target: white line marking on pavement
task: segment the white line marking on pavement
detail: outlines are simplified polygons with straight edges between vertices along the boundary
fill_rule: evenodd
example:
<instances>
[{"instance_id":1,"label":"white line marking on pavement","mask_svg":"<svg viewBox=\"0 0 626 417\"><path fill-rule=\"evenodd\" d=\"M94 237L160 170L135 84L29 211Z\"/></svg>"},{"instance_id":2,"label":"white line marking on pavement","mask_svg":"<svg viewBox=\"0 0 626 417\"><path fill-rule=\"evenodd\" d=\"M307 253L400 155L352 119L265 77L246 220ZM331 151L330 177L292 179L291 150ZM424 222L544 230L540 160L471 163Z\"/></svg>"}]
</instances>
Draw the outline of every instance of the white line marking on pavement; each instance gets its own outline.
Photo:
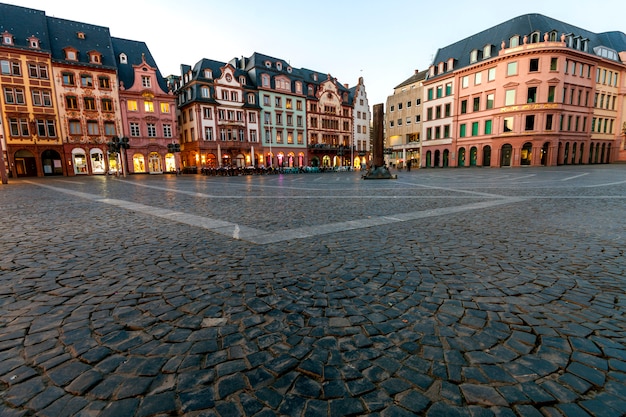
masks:
<instances>
[{"instance_id":1,"label":"white line marking on pavement","mask_svg":"<svg viewBox=\"0 0 626 417\"><path fill-rule=\"evenodd\" d=\"M570 177L566 177L568 178L561 179L561 181L567 181L578 178L584 176L589 175L589 173L584 173Z\"/></svg>"},{"instance_id":2,"label":"white line marking on pavement","mask_svg":"<svg viewBox=\"0 0 626 417\"><path fill-rule=\"evenodd\" d=\"M459 206L448 207L405 213L400 213L389 216L383 216L303 227L270 232L221 220L146 205L123 200L104 198L97 195L26 181L34 185L97 202L114 206L167 220L202 228L224 236L257 244L265 244L335 233L343 231L359 229L414 220L488 208L496 206L524 201L526 198L504 198L472 203ZM196 196L199 193L191 193Z\"/></svg>"},{"instance_id":3,"label":"white line marking on pavement","mask_svg":"<svg viewBox=\"0 0 626 417\"><path fill-rule=\"evenodd\" d=\"M583 188L602 187L617 185L624 184L626 183L626 179L625 181L614 182L612 183L598 184L592 185L582 186Z\"/></svg>"}]
</instances>

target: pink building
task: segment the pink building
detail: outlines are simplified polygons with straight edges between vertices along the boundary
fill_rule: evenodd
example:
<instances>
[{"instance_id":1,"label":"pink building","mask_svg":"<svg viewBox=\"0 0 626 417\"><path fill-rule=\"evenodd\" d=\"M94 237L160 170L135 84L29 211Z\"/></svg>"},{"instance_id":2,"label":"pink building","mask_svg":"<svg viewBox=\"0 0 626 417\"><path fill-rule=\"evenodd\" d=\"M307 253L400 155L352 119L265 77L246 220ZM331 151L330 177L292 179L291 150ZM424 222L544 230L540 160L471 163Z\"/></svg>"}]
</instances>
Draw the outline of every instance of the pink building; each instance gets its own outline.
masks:
<instances>
[{"instance_id":1,"label":"pink building","mask_svg":"<svg viewBox=\"0 0 626 417\"><path fill-rule=\"evenodd\" d=\"M617 160L621 143L620 127L624 120L622 105L624 94L623 88L626 66L619 58L618 52L604 45L610 44L626 51L626 34L615 32L600 35L539 15L526 15L506 22L450 46L440 49L424 83L424 140L422 146L422 167L467 166L506 166L608 163ZM497 36L506 38L496 45ZM603 97L598 91L607 90ZM610 76L604 75L608 66Z\"/></svg>"}]
</instances>

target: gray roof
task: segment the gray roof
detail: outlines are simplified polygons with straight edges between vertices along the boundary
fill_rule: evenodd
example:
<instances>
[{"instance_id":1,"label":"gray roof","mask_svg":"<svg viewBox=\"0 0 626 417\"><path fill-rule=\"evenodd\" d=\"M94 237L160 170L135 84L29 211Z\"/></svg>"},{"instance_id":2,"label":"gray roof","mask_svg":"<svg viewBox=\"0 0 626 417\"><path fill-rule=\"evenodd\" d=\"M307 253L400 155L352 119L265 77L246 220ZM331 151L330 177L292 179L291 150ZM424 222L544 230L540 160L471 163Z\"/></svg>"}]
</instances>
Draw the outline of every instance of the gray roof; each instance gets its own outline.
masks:
<instances>
[{"instance_id":1,"label":"gray roof","mask_svg":"<svg viewBox=\"0 0 626 417\"><path fill-rule=\"evenodd\" d=\"M112 42L114 54L114 59L116 59L119 80L124 83L125 88L129 88L133 85L135 77L133 66L141 64L144 58L148 65L156 69L156 74L158 83L162 91L168 93L168 87L167 82L161 73L145 42L117 38L113 37ZM119 59L119 55L123 53L127 56L127 64L122 64Z\"/></svg>"},{"instance_id":2,"label":"gray roof","mask_svg":"<svg viewBox=\"0 0 626 417\"><path fill-rule=\"evenodd\" d=\"M413 75L401 83L397 85L394 89L403 87L404 86L413 84L417 82L422 81L425 79L428 72L428 70L420 71L416 70Z\"/></svg>"},{"instance_id":3,"label":"gray roof","mask_svg":"<svg viewBox=\"0 0 626 417\"><path fill-rule=\"evenodd\" d=\"M619 32L609 32L597 34L570 24L539 14L526 14L509 20L438 50L433 61L433 65L453 59L455 60L455 69L463 68L470 65L470 53L474 50L482 51L486 45L492 45L496 47L491 56L496 56L502 41L508 42L510 38L516 35L522 36L531 34L535 32L540 32L543 41L543 34L554 31L558 33L560 38L561 34L570 34L588 39L589 43L588 52L593 54L593 47L602 46L610 48L618 52L626 50L626 34Z\"/></svg>"},{"instance_id":4,"label":"gray roof","mask_svg":"<svg viewBox=\"0 0 626 417\"><path fill-rule=\"evenodd\" d=\"M27 38L34 35L40 40L40 49L46 52L50 52L50 43L48 39L48 28L46 20L45 12L38 10L0 3L0 33L7 31L13 35L15 47L26 49L30 49Z\"/></svg>"}]
</instances>

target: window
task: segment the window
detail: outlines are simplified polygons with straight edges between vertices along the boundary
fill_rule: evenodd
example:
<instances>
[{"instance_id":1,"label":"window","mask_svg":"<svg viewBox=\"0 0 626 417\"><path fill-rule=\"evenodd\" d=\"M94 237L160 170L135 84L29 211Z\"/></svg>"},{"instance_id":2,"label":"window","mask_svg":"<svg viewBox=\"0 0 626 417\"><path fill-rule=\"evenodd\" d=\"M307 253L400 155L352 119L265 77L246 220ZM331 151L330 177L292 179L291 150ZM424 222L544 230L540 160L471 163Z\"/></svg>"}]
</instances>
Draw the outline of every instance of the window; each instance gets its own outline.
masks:
<instances>
[{"instance_id":1,"label":"window","mask_svg":"<svg viewBox=\"0 0 626 417\"><path fill-rule=\"evenodd\" d=\"M461 80L462 84L462 88L466 88L469 87L469 76L463 76Z\"/></svg>"},{"instance_id":2,"label":"window","mask_svg":"<svg viewBox=\"0 0 626 417\"><path fill-rule=\"evenodd\" d=\"M480 97L474 97L473 100L473 111L475 112L480 111Z\"/></svg>"},{"instance_id":3,"label":"window","mask_svg":"<svg viewBox=\"0 0 626 417\"><path fill-rule=\"evenodd\" d=\"M93 120L88 120L90 121L87 121L88 134L94 136L99 135L99 129L98 122Z\"/></svg>"},{"instance_id":4,"label":"window","mask_svg":"<svg viewBox=\"0 0 626 417\"><path fill-rule=\"evenodd\" d=\"M0 67L1 73L6 75L21 76L21 70L20 63L16 61L13 61L4 60L0 61Z\"/></svg>"},{"instance_id":5,"label":"window","mask_svg":"<svg viewBox=\"0 0 626 417\"><path fill-rule=\"evenodd\" d=\"M509 62L507 66L507 76L510 76L517 75L517 62Z\"/></svg>"},{"instance_id":6,"label":"window","mask_svg":"<svg viewBox=\"0 0 626 417\"><path fill-rule=\"evenodd\" d=\"M494 81L496 78L496 68L490 68L488 71L488 81Z\"/></svg>"},{"instance_id":7,"label":"window","mask_svg":"<svg viewBox=\"0 0 626 417\"><path fill-rule=\"evenodd\" d=\"M154 103L151 101L144 101L144 111L149 113L153 113L154 111Z\"/></svg>"},{"instance_id":8,"label":"window","mask_svg":"<svg viewBox=\"0 0 626 417\"><path fill-rule=\"evenodd\" d=\"M440 105L435 107L435 119L440 119L442 116L442 106Z\"/></svg>"},{"instance_id":9,"label":"window","mask_svg":"<svg viewBox=\"0 0 626 417\"><path fill-rule=\"evenodd\" d=\"M147 88L151 88L151 77L149 76L143 76L141 77L142 81L142 87Z\"/></svg>"},{"instance_id":10,"label":"window","mask_svg":"<svg viewBox=\"0 0 626 417\"><path fill-rule=\"evenodd\" d=\"M286 109L292 109L292 99L288 98L286 100Z\"/></svg>"},{"instance_id":11,"label":"window","mask_svg":"<svg viewBox=\"0 0 626 417\"><path fill-rule=\"evenodd\" d=\"M508 106L514 105L516 100L516 90L506 90L505 93L505 105Z\"/></svg>"},{"instance_id":12,"label":"window","mask_svg":"<svg viewBox=\"0 0 626 417\"><path fill-rule=\"evenodd\" d=\"M95 100L93 97L86 97L82 100L84 101L84 106L85 110L94 110L96 109Z\"/></svg>"},{"instance_id":13,"label":"window","mask_svg":"<svg viewBox=\"0 0 626 417\"><path fill-rule=\"evenodd\" d=\"M495 96L494 93L489 93L491 94L487 94L486 110L487 109L493 109L494 107Z\"/></svg>"},{"instance_id":14,"label":"window","mask_svg":"<svg viewBox=\"0 0 626 417\"><path fill-rule=\"evenodd\" d=\"M546 118L545 130L549 131L552 130L553 126L553 116L552 114L548 114L547 113Z\"/></svg>"},{"instance_id":15,"label":"window","mask_svg":"<svg viewBox=\"0 0 626 417\"><path fill-rule=\"evenodd\" d=\"M172 125L170 124L164 124L163 127L163 136L166 138L171 138L172 136Z\"/></svg>"},{"instance_id":16,"label":"window","mask_svg":"<svg viewBox=\"0 0 626 417\"><path fill-rule=\"evenodd\" d=\"M503 130L505 133L508 132L512 132L513 130L513 126L514 118L512 117L505 117L504 120L504 126Z\"/></svg>"},{"instance_id":17,"label":"window","mask_svg":"<svg viewBox=\"0 0 626 417\"><path fill-rule=\"evenodd\" d=\"M398 103L398 110L402 110L403 106L403 104L402 103Z\"/></svg>"},{"instance_id":18,"label":"window","mask_svg":"<svg viewBox=\"0 0 626 417\"><path fill-rule=\"evenodd\" d=\"M168 103L162 103L164 102L160 103L160 109L161 113L167 114L170 113L170 104Z\"/></svg>"},{"instance_id":19,"label":"window","mask_svg":"<svg viewBox=\"0 0 626 417\"><path fill-rule=\"evenodd\" d=\"M539 59L537 58L532 58L531 60L530 58L529 72L538 72L539 70Z\"/></svg>"},{"instance_id":20,"label":"window","mask_svg":"<svg viewBox=\"0 0 626 417\"><path fill-rule=\"evenodd\" d=\"M452 93L452 83L447 83L445 87L445 94L446 96L450 96ZM419 105L419 101L417 104Z\"/></svg>"},{"instance_id":21,"label":"window","mask_svg":"<svg viewBox=\"0 0 626 417\"><path fill-rule=\"evenodd\" d=\"M461 138L466 137L466 124L461 124L460 126L459 135Z\"/></svg>"},{"instance_id":22,"label":"window","mask_svg":"<svg viewBox=\"0 0 626 417\"><path fill-rule=\"evenodd\" d=\"M251 123L255 123L257 122L256 113L252 112L249 112L248 115L248 122Z\"/></svg>"},{"instance_id":23,"label":"window","mask_svg":"<svg viewBox=\"0 0 626 417\"><path fill-rule=\"evenodd\" d=\"M203 86L201 88L201 97L204 98L210 98L210 92L209 87Z\"/></svg>"},{"instance_id":24,"label":"window","mask_svg":"<svg viewBox=\"0 0 626 417\"><path fill-rule=\"evenodd\" d=\"M537 101L537 87L529 87L527 93L527 103L536 103Z\"/></svg>"},{"instance_id":25,"label":"window","mask_svg":"<svg viewBox=\"0 0 626 417\"><path fill-rule=\"evenodd\" d=\"M110 89L110 81L109 77L103 76L99 76L98 78L99 88L104 89Z\"/></svg>"},{"instance_id":26,"label":"window","mask_svg":"<svg viewBox=\"0 0 626 417\"><path fill-rule=\"evenodd\" d=\"M558 58L552 57L550 63L550 71L557 71L558 69Z\"/></svg>"},{"instance_id":27,"label":"window","mask_svg":"<svg viewBox=\"0 0 626 417\"><path fill-rule=\"evenodd\" d=\"M443 86L437 86L436 91L436 96L437 98L441 98L443 95Z\"/></svg>"},{"instance_id":28,"label":"window","mask_svg":"<svg viewBox=\"0 0 626 417\"><path fill-rule=\"evenodd\" d=\"M445 109L444 111L445 117L450 117L451 115L451 103L446 103L445 105Z\"/></svg>"},{"instance_id":29,"label":"window","mask_svg":"<svg viewBox=\"0 0 626 417\"><path fill-rule=\"evenodd\" d=\"M63 72L62 75L63 85L70 86L74 86L75 84L75 78L73 73L67 72Z\"/></svg>"},{"instance_id":30,"label":"window","mask_svg":"<svg viewBox=\"0 0 626 417\"><path fill-rule=\"evenodd\" d=\"M48 67L44 64L28 64L29 68L29 74L30 78L48 79L49 78Z\"/></svg>"},{"instance_id":31,"label":"window","mask_svg":"<svg viewBox=\"0 0 626 417\"><path fill-rule=\"evenodd\" d=\"M69 131L71 135L81 135L82 131L80 121L76 120L70 120L69 123Z\"/></svg>"},{"instance_id":32,"label":"window","mask_svg":"<svg viewBox=\"0 0 626 417\"><path fill-rule=\"evenodd\" d=\"M466 114L467 112L467 100L462 100L461 103L461 108L460 113L462 114Z\"/></svg>"},{"instance_id":33,"label":"window","mask_svg":"<svg viewBox=\"0 0 626 417\"><path fill-rule=\"evenodd\" d=\"M302 102L301 100L297 100L296 103L296 110L297 110L301 111L303 108Z\"/></svg>"},{"instance_id":34,"label":"window","mask_svg":"<svg viewBox=\"0 0 626 417\"><path fill-rule=\"evenodd\" d=\"M13 88L5 87L4 90L5 103L10 104L25 104L24 90L20 88Z\"/></svg>"},{"instance_id":35,"label":"window","mask_svg":"<svg viewBox=\"0 0 626 417\"><path fill-rule=\"evenodd\" d=\"M473 122L472 125L472 136L478 136L479 132L479 122Z\"/></svg>"},{"instance_id":36,"label":"window","mask_svg":"<svg viewBox=\"0 0 626 417\"><path fill-rule=\"evenodd\" d=\"M440 126L436 126L435 129L435 139L440 139L441 137L441 128Z\"/></svg>"},{"instance_id":37,"label":"window","mask_svg":"<svg viewBox=\"0 0 626 417\"><path fill-rule=\"evenodd\" d=\"M140 134L139 123L135 122L131 122L130 125L130 134L131 136L136 137L140 136Z\"/></svg>"},{"instance_id":38,"label":"window","mask_svg":"<svg viewBox=\"0 0 626 417\"><path fill-rule=\"evenodd\" d=\"M433 100L434 96L433 97L434 92L433 88L429 88L427 91L427 99L429 100ZM394 109L390 110L393 111L393 110Z\"/></svg>"},{"instance_id":39,"label":"window","mask_svg":"<svg viewBox=\"0 0 626 417\"><path fill-rule=\"evenodd\" d=\"M549 86L548 93L548 102L554 102L555 100L556 86Z\"/></svg>"},{"instance_id":40,"label":"window","mask_svg":"<svg viewBox=\"0 0 626 417\"><path fill-rule=\"evenodd\" d=\"M106 112L110 112L113 111L113 103L111 99L107 99L103 98L102 100L101 98L102 111Z\"/></svg>"},{"instance_id":41,"label":"window","mask_svg":"<svg viewBox=\"0 0 626 417\"><path fill-rule=\"evenodd\" d=\"M152 123L147 123L147 133L148 137L156 137L156 124Z\"/></svg>"},{"instance_id":42,"label":"window","mask_svg":"<svg viewBox=\"0 0 626 417\"><path fill-rule=\"evenodd\" d=\"M482 74L481 72L477 72L476 74L475 72L475 79L474 84L476 85L480 85L482 82Z\"/></svg>"},{"instance_id":43,"label":"window","mask_svg":"<svg viewBox=\"0 0 626 417\"><path fill-rule=\"evenodd\" d=\"M112 122L104 122L104 127L105 135L108 136L115 136L116 134L115 124Z\"/></svg>"},{"instance_id":44,"label":"window","mask_svg":"<svg viewBox=\"0 0 626 417\"><path fill-rule=\"evenodd\" d=\"M431 107L427 109L427 120L429 121L433 119L433 108Z\"/></svg>"},{"instance_id":45,"label":"window","mask_svg":"<svg viewBox=\"0 0 626 417\"><path fill-rule=\"evenodd\" d=\"M81 74L81 86L84 87L93 87L93 77L89 74Z\"/></svg>"},{"instance_id":46,"label":"window","mask_svg":"<svg viewBox=\"0 0 626 417\"><path fill-rule=\"evenodd\" d=\"M133 100L128 100L127 105L128 112L129 111L137 111L138 109L137 101Z\"/></svg>"},{"instance_id":47,"label":"window","mask_svg":"<svg viewBox=\"0 0 626 417\"><path fill-rule=\"evenodd\" d=\"M77 97L73 96L66 96L65 98L66 108L69 109L77 109L78 107L77 101Z\"/></svg>"},{"instance_id":48,"label":"window","mask_svg":"<svg viewBox=\"0 0 626 417\"><path fill-rule=\"evenodd\" d=\"M427 140L431 140L432 138L432 127L431 129L430 127L426 129L426 138Z\"/></svg>"},{"instance_id":49,"label":"window","mask_svg":"<svg viewBox=\"0 0 626 417\"><path fill-rule=\"evenodd\" d=\"M526 131L530 131L534 130L535 119L535 115L526 115L525 120L525 129Z\"/></svg>"},{"instance_id":50,"label":"window","mask_svg":"<svg viewBox=\"0 0 626 417\"><path fill-rule=\"evenodd\" d=\"M486 120L485 123L484 131L485 135L492 134L492 120Z\"/></svg>"}]
</instances>

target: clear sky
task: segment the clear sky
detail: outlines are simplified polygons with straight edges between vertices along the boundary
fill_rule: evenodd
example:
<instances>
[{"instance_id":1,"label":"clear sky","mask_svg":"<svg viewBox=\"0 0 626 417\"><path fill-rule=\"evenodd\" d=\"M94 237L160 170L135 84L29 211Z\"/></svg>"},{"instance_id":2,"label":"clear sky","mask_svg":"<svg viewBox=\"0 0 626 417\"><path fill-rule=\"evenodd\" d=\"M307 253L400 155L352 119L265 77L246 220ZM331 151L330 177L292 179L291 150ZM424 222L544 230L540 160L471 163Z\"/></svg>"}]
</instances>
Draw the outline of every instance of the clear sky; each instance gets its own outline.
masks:
<instances>
[{"instance_id":1,"label":"clear sky","mask_svg":"<svg viewBox=\"0 0 626 417\"><path fill-rule=\"evenodd\" d=\"M109 27L112 36L146 42L163 75L180 74L180 64L192 65L204 57L225 62L235 57L248 56L255 52L286 60L295 68L306 68L330 74L343 84L355 85L363 75L370 105L384 103L394 87L410 77L415 71L427 69L438 49L517 16L528 13L539 13L594 32L619 31L626 32L626 6L623 0L605 0L598 2L575 0L529 0L516 2L489 0L470 2L466 0L433 1L407 0L318 0L314 1L290 0L113 0L102 2L89 2L82 0L0 0L2 2L42 10L51 16Z\"/></svg>"}]
</instances>

